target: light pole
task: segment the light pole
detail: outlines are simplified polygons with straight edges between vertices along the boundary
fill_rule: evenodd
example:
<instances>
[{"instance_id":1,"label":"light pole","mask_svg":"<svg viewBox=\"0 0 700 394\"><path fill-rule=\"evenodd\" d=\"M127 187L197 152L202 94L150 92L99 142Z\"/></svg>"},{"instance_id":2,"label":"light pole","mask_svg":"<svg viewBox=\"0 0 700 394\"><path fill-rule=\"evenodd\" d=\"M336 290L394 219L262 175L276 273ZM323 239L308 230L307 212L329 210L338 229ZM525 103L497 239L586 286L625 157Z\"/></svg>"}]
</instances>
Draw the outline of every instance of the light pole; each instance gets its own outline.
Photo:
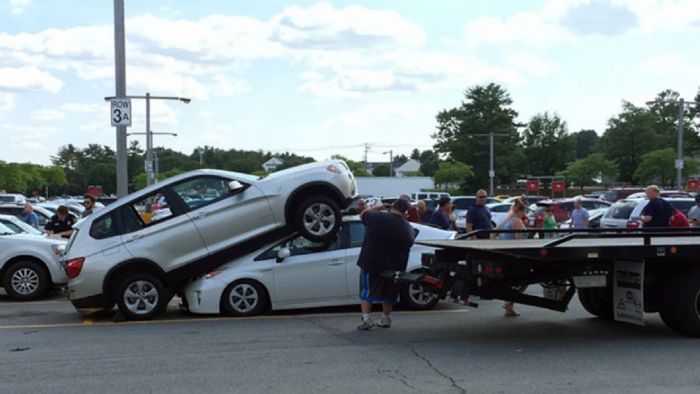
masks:
<instances>
[{"instance_id":1,"label":"light pole","mask_svg":"<svg viewBox=\"0 0 700 394\"><path fill-rule=\"evenodd\" d=\"M152 147L152 135L166 135L177 136L177 133L165 132L159 132L141 133L137 132L135 133L127 133L127 136L136 135L145 135L150 138L150 146L147 138L147 148L146 152L148 158L148 152L151 152L151 157L153 160L154 171L153 184L155 181L158 177L159 173L159 161L156 150ZM147 173L147 183L149 180L149 169L147 163L145 169Z\"/></svg>"},{"instance_id":2,"label":"light pole","mask_svg":"<svg viewBox=\"0 0 700 394\"><path fill-rule=\"evenodd\" d=\"M647 106L655 103L664 104L678 104L679 106L677 137L677 158L675 163L676 175L676 188L680 191L682 182L682 172L684 159L683 150L683 129L685 113L685 108L694 105L700 104L699 102L691 101L685 101L682 97L678 101L674 100L655 100L646 102Z\"/></svg>"},{"instance_id":3,"label":"light pole","mask_svg":"<svg viewBox=\"0 0 700 394\"><path fill-rule=\"evenodd\" d=\"M126 97L126 77L125 54L125 34L124 11L124 0L114 0L114 36L115 58L115 83L116 87L115 91L116 97L121 98ZM126 126L118 126L116 129L116 151L117 161L116 166L117 174L117 196L122 197L128 194L128 162L127 157Z\"/></svg>"},{"instance_id":4,"label":"light pole","mask_svg":"<svg viewBox=\"0 0 700 394\"><path fill-rule=\"evenodd\" d=\"M383 154L389 154L390 156L390 172L389 176L392 177L393 177L393 150L390 150L385 152L381 153Z\"/></svg>"},{"instance_id":5,"label":"light pole","mask_svg":"<svg viewBox=\"0 0 700 394\"><path fill-rule=\"evenodd\" d=\"M494 137L504 137L509 135L502 133L496 133L490 132L486 134L473 134L469 137L489 137L489 179L490 183L489 192L490 195L494 195L494 180L495 176L494 161Z\"/></svg>"},{"instance_id":6,"label":"light pole","mask_svg":"<svg viewBox=\"0 0 700 394\"><path fill-rule=\"evenodd\" d=\"M168 96L153 96L147 93L143 96L135 95L128 95L119 98L140 99L146 99L146 162L147 185L153 184L155 180L153 154L153 143L152 136L153 134L150 129L150 100L173 100L180 101L186 104L191 102L191 98ZM105 101L110 101L113 97L105 97ZM137 133L129 133L133 135Z\"/></svg>"}]
</instances>

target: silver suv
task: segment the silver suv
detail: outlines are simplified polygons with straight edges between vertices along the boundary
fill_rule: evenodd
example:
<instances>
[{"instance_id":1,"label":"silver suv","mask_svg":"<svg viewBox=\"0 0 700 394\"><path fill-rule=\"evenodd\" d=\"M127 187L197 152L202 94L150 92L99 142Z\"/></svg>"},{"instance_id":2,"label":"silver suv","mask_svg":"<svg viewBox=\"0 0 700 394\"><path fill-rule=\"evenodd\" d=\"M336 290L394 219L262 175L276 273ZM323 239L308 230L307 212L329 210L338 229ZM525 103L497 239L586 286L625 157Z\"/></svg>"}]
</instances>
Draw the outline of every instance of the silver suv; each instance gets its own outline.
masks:
<instances>
[{"instance_id":1,"label":"silver suv","mask_svg":"<svg viewBox=\"0 0 700 394\"><path fill-rule=\"evenodd\" d=\"M346 208L357 191L354 177L343 160L308 164L273 173L265 178L219 170L196 170L168 179L118 200L78 223L63 258L69 279L68 295L75 308L111 307L115 302L127 319L150 319L167 305L168 300L187 280L258 248L270 240L296 231L308 239L322 242L335 237L341 225L341 209Z\"/></svg>"},{"instance_id":2,"label":"silver suv","mask_svg":"<svg viewBox=\"0 0 700 394\"><path fill-rule=\"evenodd\" d=\"M4 225L0 223L0 284L5 290L9 297L16 300L28 301L37 299L46 295L52 286L58 286L66 283L67 279L59 260L59 256L63 251L66 242L63 240L41 236L25 234L17 234Z\"/></svg>"}]
</instances>

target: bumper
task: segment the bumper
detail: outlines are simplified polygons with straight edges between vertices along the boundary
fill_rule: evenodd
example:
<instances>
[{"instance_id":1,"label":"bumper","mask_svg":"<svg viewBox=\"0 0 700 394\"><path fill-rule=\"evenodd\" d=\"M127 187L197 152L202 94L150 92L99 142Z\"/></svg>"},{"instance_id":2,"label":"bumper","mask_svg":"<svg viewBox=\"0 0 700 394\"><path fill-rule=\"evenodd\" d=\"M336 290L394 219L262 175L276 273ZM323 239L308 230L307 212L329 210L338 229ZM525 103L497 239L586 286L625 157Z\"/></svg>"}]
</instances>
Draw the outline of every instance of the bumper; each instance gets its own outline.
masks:
<instances>
[{"instance_id":1,"label":"bumper","mask_svg":"<svg viewBox=\"0 0 700 394\"><path fill-rule=\"evenodd\" d=\"M183 290L184 296L189 312L197 314L217 314L221 313L220 305L221 297L223 290L228 284L213 277L212 279L200 279L193 282L186 286Z\"/></svg>"},{"instance_id":2,"label":"bumper","mask_svg":"<svg viewBox=\"0 0 700 394\"><path fill-rule=\"evenodd\" d=\"M71 294L69 290L68 297L70 301L76 309L101 308L106 308L111 306L112 302L107 296L103 294L99 294L87 297L75 299L71 298Z\"/></svg>"}]
</instances>

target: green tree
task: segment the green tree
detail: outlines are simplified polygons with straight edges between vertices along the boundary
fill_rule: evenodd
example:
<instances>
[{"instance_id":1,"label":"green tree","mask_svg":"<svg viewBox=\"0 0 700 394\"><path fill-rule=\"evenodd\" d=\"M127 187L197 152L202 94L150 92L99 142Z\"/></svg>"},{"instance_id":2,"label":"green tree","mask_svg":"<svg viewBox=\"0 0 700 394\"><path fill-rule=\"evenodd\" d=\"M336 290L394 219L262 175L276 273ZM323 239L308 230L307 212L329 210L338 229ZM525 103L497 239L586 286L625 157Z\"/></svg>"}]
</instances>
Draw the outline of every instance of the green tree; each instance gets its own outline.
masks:
<instances>
[{"instance_id":1,"label":"green tree","mask_svg":"<svg viewBox=\"0 0 700 394\"><path fill-rule=\"evenodd\" d=\"M393 161L394 169L396 169L398 168L407 162L409 159L408 157L402 154L401 154L394 156Z\"/></svg>"},{"instance_id":2,"label":"green tree","mask_svg":"<svg viewBox=\"0 0 700 394\"><path fill-rule=\"evenodd\" d=\"M575 158L578 160L585 158L589 155L595 152L598 146L598 142L600 138L597 133L593 130L587 129L589 130L581 130L572 134L575 141Z\"/></svg>"},{"instance_id":3,"label":"green tree","mask_svg":"<svg viewBox=\"0 0 700 394\"><path fill-rule=\"evenodd\" d=\"M441 186L446 189L451 185L454 185L460 187L464 187L468 180L474 177L474 173L471 166L460 162L445 162L440 164L439 167L434 176L434 181L437 187Z\"/></svg>"},{"instance_id":4,"label":"green tree","mask_svg":"<svg viewBox=\"0 0 700 394\"><path fill-rule=\"evenodd\" d=\"M524 158L523 167L532 175L551 175L566 168L567 163L573 159L575 155L574 141L568 133L566 122L555 114L551 115L545 112L544 114L537 114L531 119L523 133L523 138L521 144Z\"/></svg>"},{"instance_id":5,"label":"green tree","mask_svg":"<svg viewBox=\"0 0 700 394\"><path fill-rule=\"evenodd\" d=\"M667 186L674 185L677 189L683 185L675 185L675 180L676 171L675 169L676 151L672 148L666 148L653 151L643 155L641 161L633 175L634 179L640 183L658 183L663 186ZM689 159L684 160L683 176L696 173L700 167L699 163L695 160Z\"/></svg>"},{"instance_id":6,"label":"green tree","mask_svg":"<svg viewBox=\"0 0 700 394\"><path fill-rule=\"evenodd\" d=\"M631 180L636 169L640 162L643 155L653 150L663 146L664 138L659 136L656 130L657 120L655 115L649 110L635 106L627 102L623 102L623 112L608 121L608 126L600 141L600 146L607 159L614 161L618 164L620 171L620 179L626 181Z\"/></svg>"},{"instance_id":7,"label":"green tree","mask_svg":"<svg viewBox=\"0 0 700 394\"><path fill-rule=\"evenodd\" d=\"M583 190L584 186L592 185L594 183L593 179L599 176L615 177L619 170L616 163L606 159L602 154L597 153L588 155L586 158L570 162L565 170L558 173L557 176L564 176L567 182L573 182Z\"/></svg>"},{"instance_id":8,"label":"green tree","mask_svg":"<svg viewBox=\"0 0 700 394\"><path fill-rule=\"evenodd\" d=\"M421 155L420 151L416 148L414 148L410 156L410 159L417 160L421 161L420 160L420 155Z\"/></svg>"},{"instance_id":9,"label":"green tree","mask_svg":"<svg viewBox=\"0 0 700 394\"><path fill-rule=\"evenodd\" d=\"M419 170L424 176L433 177L439 166L440 160L438 154L432 150L426 150L421 152L419 158L421 164Z\"/></svg>"},{"instance_id":10,"label":"green tree","mask_svg":"<svg viewBox=\"0 0 700 394\"><path fill-rule=\"evenodd\" d=\"M492 132L507 135L503 137L498 137L494 148L495 160L495 168L499 183L509 183L514 180L520 163L519 136L515 119L518 114L511 106L512 101L507 91L497 84L491 83L485 86L474 86L465 91L465 99L459 107L441 111L437 116L437 131L433 136L437 140L435 147L438 153L444 153L450 159L470 165L473 169L475 176L469 179L469 188L475 188L488 183L489 159L489 143L488 138L475 135ZM425 174L429 173L421 169Z\"/></svg>"},{"instance_id":11,"label":"green tree","mask_svg":"<svg viewBox=\"0 0 700 394\"><path fill-rule=\"evenodd\" d=\"M662 142L661 147L677 147L679 103L681 97L679 93L671 89L667 89L659 93L656 98L648 107L649 111L655 115L656 119L656 130ZM684 107L684 123L683 138L684 152L692 155L700 153L700 124L693 122L700 113L700 109L696 106Z\"/></svg>"}]
</instances>

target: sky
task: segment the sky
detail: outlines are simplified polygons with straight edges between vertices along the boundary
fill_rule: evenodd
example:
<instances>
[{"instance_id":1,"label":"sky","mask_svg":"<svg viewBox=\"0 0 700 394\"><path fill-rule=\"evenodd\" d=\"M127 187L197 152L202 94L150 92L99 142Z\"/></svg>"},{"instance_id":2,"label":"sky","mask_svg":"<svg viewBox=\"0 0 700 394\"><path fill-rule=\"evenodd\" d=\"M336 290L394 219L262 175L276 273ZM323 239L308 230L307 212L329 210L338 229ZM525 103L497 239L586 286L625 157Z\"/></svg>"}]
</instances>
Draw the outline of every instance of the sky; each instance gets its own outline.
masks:
<instances>
[{"instance_id":1,"label":"sky","mask_svg":"<svg viewBox=\"0 0 700 394\"><path fill-rule=\"evenodd\" d=\"M389 149L397 154L432 148L438 111L459 106L468 87L494 82L503 86L511 95L521 123L542 112L557 112L568 124L570 132L591 128L602 134L610 117L619 113L623 99L641 105L665 89L673 89L692 100L700 86L700 0L598 0L508 1L504 0L374 1L231 1L125 0L127 94L191 97L190 105L175 101L152 101L151 131L178 135L155 135L155 144L190 154L198 146L295 153L323 160L337 153L353 160L363 160L367 143L369 161L387 161ZM82 148L94 142L116 148L116 129L110 126L109 107L103 97L115 95L113 5L111 0L0 0L0 141L0 161L48 164L61 145L72 144ZM134 100L130 133L145 132L145 102ZM128 138L145 145L144 136L133 135Z\"/></svg>"}]
</instances>

